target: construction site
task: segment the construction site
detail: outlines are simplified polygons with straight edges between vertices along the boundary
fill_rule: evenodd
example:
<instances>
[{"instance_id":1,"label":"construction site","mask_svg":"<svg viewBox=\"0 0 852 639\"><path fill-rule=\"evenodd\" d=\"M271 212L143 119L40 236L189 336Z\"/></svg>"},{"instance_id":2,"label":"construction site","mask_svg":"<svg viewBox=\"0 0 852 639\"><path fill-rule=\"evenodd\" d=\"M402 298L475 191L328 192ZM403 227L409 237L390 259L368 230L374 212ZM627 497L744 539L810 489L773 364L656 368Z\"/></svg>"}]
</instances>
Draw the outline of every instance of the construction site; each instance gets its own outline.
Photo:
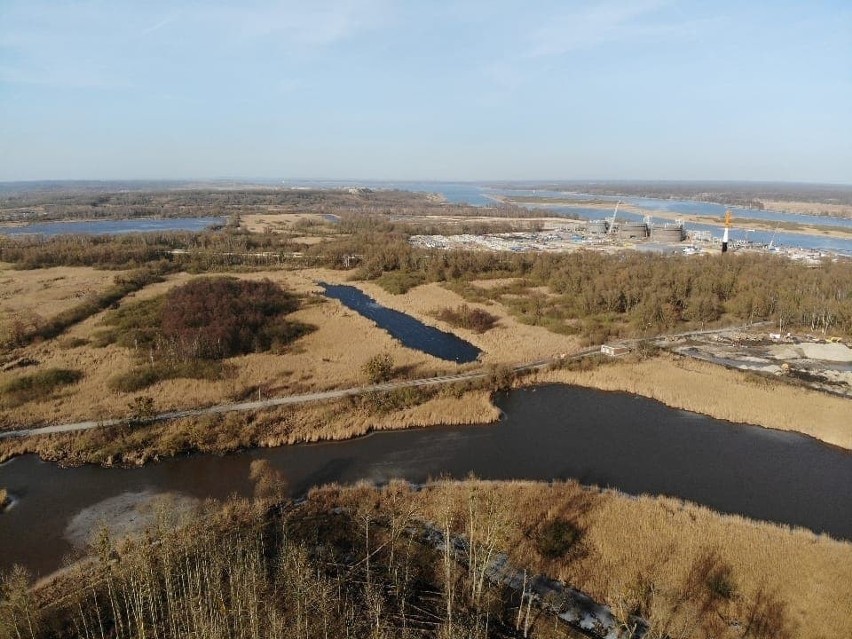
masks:
<instances>
[{"instance_id":1,"label":"construction site","mask_svg":"<svg viewBox=\"0 0 852 639\"><path fill-rule=\"evenodd\" d=\"M826 258L841 259L845 256L823 250L780 246L775 244L774 238L767 243L731 239L734 218L728 210L718 234L706 229L687 229L683 220L656 222L649 214L641 219L618 217L619 201L611 217L583 220L556 217L544 218L541 230L478 234L468 233L449 235L414 235L409 239L412 245L422 248L449 250L457 249L468 250L526 252L568 252L583 249L609 253L625 250L634 250L670 254L697 255L731 252L756 252L777 254L815 266Z\"/></svg>"}]
</instances>

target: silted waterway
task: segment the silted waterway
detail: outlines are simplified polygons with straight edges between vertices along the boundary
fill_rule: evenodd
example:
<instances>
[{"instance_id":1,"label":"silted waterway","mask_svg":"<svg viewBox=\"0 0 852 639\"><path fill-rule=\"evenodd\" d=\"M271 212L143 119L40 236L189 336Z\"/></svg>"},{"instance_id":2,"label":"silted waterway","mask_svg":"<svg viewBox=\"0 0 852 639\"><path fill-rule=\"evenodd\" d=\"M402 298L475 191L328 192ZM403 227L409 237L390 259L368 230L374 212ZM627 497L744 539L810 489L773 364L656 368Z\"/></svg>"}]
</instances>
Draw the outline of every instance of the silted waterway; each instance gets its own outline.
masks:
<instances>
[{"instance_id":1,"label":"silted waterway","mask_svg":"<svg viewBox=\"0 0 852 639\"><path fill-rule=\"evenodd\" d=\"M123 494L171 492L199 498L250 494L249 465L255 459L266 459L285 474L295 495L330 481L351 482L361 479L383 482L398 476L418 483L444 474L463 479L471 472L484 479L577 480L585 484L613 487L632 494L668 495L690 500L723 512L794 525L852 540L852 454L801 435L729 423L673 409L647 398L560 385L551 385L499 394L496 400L505 417L496 425L429 428L379 433L343 442L298 445L225 456L198 455L165 461L137 469L105 469L97 467L62 469L27 455L0 466L0 484L21 499L14 508L0 517L0 570L21 562L42 575L60 566L63 556L73 549L65 535L70 522L83 510Z\"/></svg>"}]
</instances>

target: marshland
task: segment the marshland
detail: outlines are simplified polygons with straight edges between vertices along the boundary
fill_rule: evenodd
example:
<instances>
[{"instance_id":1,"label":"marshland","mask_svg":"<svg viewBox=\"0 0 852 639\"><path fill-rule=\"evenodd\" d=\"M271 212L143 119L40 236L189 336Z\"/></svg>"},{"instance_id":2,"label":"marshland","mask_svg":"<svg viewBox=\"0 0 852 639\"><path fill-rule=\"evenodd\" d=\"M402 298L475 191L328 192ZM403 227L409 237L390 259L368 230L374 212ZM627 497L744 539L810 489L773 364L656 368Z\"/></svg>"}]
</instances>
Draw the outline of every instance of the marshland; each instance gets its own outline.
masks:
<instances>
[{"instance_id":1,"label":"marshland","mask_svg":"<svg viewBox=\"0 0 852 639\"><path fill-rule=\"evenodd\" d=\"M149 469L119 470L118 465L175 468L199 460L222 468L257 449L346 440L379 431L415 428L426 437L435 432L434 464L415 469L409 479L421 483L448 471L457 478L416 490L392 481L407 474L399 460L376 458L380 472L346 474L333 460L347 455L330 442L328 465L302 468L296 461L275 463L239 481L241 500L227 501L227 492L190 495L219 502L163 509L127 542L97 532L67 556L74 563L32 588L33 575L11 567L5 575L0 632L24 629L35 636L136 636L145 628L161 636L319 634L442 636L572 636L576 631L494 585L480 589L465 566L400 532L414 520L469 537L528 571L564 581L611 608L626 625L637 614L662 636L820 637L850 622L839 602L849 598L849 537L821 520L820 509L843 519L843 480L823 504L818 481L778 511L751 509L684 489L624 486L603 466L505 478L573 480L624 489L623 493L564 483L462 481L468 472L490 476L474 463L451 463L455 443L439 433L473 432L473 448L514 418L496 394L514 388L518 399L574 386L609 392L594 402L605 408L639 395L662 403L650 413L636 410L618 438L652 436L643 428L669 409L679 428L705 436L705 415L738 432L788 442L840 477L850 473L849 399L812 389L798 379L729 369L662 350L651 337L749 324L755 334L774 330L849 341L852 334L852 262L825 258L816 269L773 255L669 256L633 252L549 254L442 251L412 247L407 238L419 233L521 231L540 225L541 215L516 206L471 207L398 191L263 190L134 194L131 202L109 193L78 194L62 205L43 193L4 203L9 220L31 208L39 219L123 217L127 209L222 217L226 223L212 230L118 235L0 237L0 428L7 431L87 420L125 422L78 432L0 440L0 485L21 499L0 521L27 516L27 486L7 482L29 453L65 466L98 465L141 482ZM323 284L353 286L377 304L459 338L480 352L475 361L460 364L402 344L379 325L324 293ZM337 400L227 414L151 421L163 412L481 371L477 381L372 392ZM637 344L626 358L570 357L591 347L620 340ZM569 428L565 447L606 446ZM544 433L524 455L531 464L553 438ZM753 460L754 488L774 470ZM77 570L95 585L89 592L74 592ZM225 618L214 610L223 601L246 614ZM387 488L348 485L361 477L391 483ZM535 372L514 373L514 365L547 361ZM307 502L295 507L286 498L310 491ZM74 492L74 469L58 470ZM565 431L570 406L552 426ZM630 477L651 477L640 461ZM64 520L56 519L57 539L64 539ZM660 450L674 437L658 434Z\"/></svg>"}]
</instances>

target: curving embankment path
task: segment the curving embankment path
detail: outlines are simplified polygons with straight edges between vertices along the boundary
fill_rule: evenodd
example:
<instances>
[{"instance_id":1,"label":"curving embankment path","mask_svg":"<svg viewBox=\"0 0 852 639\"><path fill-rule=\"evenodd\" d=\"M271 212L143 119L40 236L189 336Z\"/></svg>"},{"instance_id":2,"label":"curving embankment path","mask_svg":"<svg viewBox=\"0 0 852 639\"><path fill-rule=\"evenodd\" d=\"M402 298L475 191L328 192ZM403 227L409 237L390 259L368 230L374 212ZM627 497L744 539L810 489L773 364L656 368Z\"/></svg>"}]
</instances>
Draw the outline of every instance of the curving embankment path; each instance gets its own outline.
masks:
<instances>
[{"instance_id":1,"label":"curving embankment path","mask_svg":"<svg viewBox=\"0 0 852 639\"><path fill-rule=\"evenodd\" d=\"M426 378L398 381L357 387L278 397L250 402L231 403L162 413L143 420L127 418L121 419L92 420L0 432L0 439L23 437L83 431L103 427L128 424L139 424L216 414L260 410L285 405L293 405L332 400L374 392L384 392L402 388L431 386L486 379L491 373L487 368L474 371ZM531 372L544 369L554 363L579 359L601 352L598 345L571 354L565 357L547 358L512 366L509 370L515 373ZM752 324L739 326L662 335L642 339L626 340L618 343L634 347L644 341L654 341L664 339L723 333L760 325Z\"/></svg>"},{"instance_id":2,"label":"curving embankment path","mask_svg":"<svg viewBox=\"0 0 852 639\"><path fill-rule=\"evenodd\" d=\"M487 369L456 374L400 381L343 389L339 389L296 395L285 396L256 401L223 404L200 408L174 411L159 414L145 420L123 419L91 420L26 429L22 429L0 432L0 439L82 431L98 428L118 425L147 423L207 415L259 410L280 406L332 400L374 392L385 392L403 388L433 386L485 379L491 374ZM517 373L543 369L553 363L557 359L543 359L514 366L509 369ZM560 361L576 359L600 352L600 347L596 346L570 355Z\"/></svg>"}]
</instances>

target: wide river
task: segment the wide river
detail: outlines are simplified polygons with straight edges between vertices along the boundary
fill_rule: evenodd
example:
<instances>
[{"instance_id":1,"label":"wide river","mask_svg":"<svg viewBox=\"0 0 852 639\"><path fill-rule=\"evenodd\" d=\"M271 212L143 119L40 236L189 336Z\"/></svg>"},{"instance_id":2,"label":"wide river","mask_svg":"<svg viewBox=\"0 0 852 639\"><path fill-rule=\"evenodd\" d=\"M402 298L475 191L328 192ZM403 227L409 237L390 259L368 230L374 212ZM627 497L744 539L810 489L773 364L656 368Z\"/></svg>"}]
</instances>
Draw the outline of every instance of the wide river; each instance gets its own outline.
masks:
<instances>
[{"instance_id":1,"label":"wide river","mask_svg":"<svg viewBox=\"0 0 852 639\"><path fill-rule=\"evenodd\" d=\"M460 479L471 473L489 479L578 480L585 484L616 488L631 494L669 495L707 505L715 510L807 528L852 540L852 454L801 435L729 423L666 407L654 401L626 394L552 385L499 394L495 400L505 416L497 425L430 428L378 433L345 442L297 445L224 456L196 455L133 469L107 469L89 466L64 470L31 456L20 457L0 466L0 483L19 499L13 508L0 516L0 570L20 562L42 575L58 567L72 548L66 532L79 512L115 496L141 491L178 493L199 498L250 494L249 464L261 457L286 474L293 494L301 494L313 486L333 481L351 482L361 479L382 482L398 477L418 482L446 474Z\"/></svg>"}]
</instances>

